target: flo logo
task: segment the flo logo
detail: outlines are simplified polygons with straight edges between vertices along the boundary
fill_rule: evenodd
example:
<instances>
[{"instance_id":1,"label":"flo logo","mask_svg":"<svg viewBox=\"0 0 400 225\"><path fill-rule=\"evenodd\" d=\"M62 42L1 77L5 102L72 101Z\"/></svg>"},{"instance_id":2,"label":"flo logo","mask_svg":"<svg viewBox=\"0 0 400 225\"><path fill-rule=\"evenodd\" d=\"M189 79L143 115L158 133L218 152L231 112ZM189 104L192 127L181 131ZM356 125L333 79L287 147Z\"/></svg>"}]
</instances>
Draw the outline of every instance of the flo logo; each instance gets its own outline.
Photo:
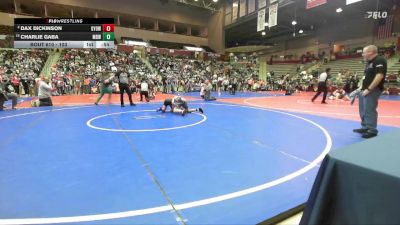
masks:
<instances>
[{"instance_id":1,"label":"flo logo","mask_svg":"<svg viewBox=\"0 0 400 225\"><path fill-rule=\"evenodd\" d=\"M382 11L377 11L373 12L367 12L366 18L380 19L384 19L387 18L387 13L386 11L380 12Z\"/></svg>"}]
</instances>

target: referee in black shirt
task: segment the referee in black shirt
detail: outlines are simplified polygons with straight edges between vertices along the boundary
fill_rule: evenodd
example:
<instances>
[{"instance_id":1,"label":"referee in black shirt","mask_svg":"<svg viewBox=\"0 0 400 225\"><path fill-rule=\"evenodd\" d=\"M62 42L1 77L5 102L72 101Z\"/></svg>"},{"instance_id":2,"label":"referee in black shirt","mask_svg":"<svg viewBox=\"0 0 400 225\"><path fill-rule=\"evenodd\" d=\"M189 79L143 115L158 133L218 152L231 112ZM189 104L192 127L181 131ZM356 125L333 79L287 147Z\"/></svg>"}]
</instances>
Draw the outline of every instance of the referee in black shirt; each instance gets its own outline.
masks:
<instances>
[{"instance_id":1,"label":"referee in black shirt","mask_svg":"<svg viewBox=\"0 0 400 225\"><path fill-rule=\"evenodd\" d=\"M312 103L323 91L323 99L321 103L324 104L326 104L326 99L328 91L328 87L327 82L330 77L330 68L326 68L325 71L326 72L321 73L318 79L318 90L314 97L312 99Z\"/></svg>"},{"instance_id":2,"label":"referee in black shirt","mask_svg":"<svg viewBox=\"0 0 400 225\"><path fill-rule=\"evenodd\" d=\"M131 106L135 106L135 105L132 100L132 95L131 91L129 87L130 76L127 72L125 68L120 69L122 70L115 76L117 77L119 82L120 96L121 107L124 107L124 92L126 91L127 94L129 99L130 103Z\"/></svg>"},{"instance_id":3,"label":"referee in black shirt","mask_svg":"<svg viewBox=\"0 0 400 225\"><path fill-rule=\"evenodd\" d=\"M366 62L364 78L362 85L361 92L359 99L359 111L361 119L361 128L353 130L354 132L362 134L362 138L371 138L377 136L378 132L377 127L377 122L378 114L377 112L378 100L383 90L384 86L384 82L387 70L387 63L386 59L381 56L378 56L378 51L377 47L373 45L369 45L363 49L363 56Z\"/></svg>"}]
</instances>

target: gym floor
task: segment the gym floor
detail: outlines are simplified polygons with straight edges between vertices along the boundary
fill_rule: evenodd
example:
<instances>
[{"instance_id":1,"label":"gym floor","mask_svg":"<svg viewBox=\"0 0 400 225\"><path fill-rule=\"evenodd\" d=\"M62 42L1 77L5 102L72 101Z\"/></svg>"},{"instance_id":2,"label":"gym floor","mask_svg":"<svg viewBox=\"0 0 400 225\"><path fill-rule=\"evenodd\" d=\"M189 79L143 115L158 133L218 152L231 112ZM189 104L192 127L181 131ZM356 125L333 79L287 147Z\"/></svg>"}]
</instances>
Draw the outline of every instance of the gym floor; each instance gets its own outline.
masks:
<instances>
[{"instance_id":1,"label":"gym floor","mask_svg":"<svg viewBox=\"0 0 400 225\"><path fill-rule=\"evenodd\" d=\"M53 98L54 107L30 108L29 99L23 99L17 111L8 110L0 113L0 224L47 224L58 223L93 224L256 224L304 203L307 199L321 161L328 152L364 140L351 130L359 127L358 105L357 101L352 105L347 101L329 100L327 105L320 104L320 99L310 102L312 92L286 96L281 93L238 93L234 96L224 93L220 96L214 93L218 100L211 102L202 101L197 93L185 94L191 108L204 108L204 114L192 113L185 116L156 112L163 100L171 95L159 95L149 103L139 103L135 106L119 107L119 95L113 95L112 104L106 104L106 95L99 106L92 104L98 95L62 96ZM400 128L400 98L396 96L382 97L379 103L379 134Z\"/></svg>"}]
</instances>

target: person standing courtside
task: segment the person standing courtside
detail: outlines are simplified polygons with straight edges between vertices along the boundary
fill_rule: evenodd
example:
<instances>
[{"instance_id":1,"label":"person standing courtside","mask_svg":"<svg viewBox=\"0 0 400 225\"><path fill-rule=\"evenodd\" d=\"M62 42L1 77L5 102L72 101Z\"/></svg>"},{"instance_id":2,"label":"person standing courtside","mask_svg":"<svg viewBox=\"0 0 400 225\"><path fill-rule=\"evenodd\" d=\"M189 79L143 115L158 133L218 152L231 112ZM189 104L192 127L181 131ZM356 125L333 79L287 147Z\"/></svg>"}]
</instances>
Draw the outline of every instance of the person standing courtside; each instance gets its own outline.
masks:
<instances>
[{"instance_id":1,"label":"person standing courtside","mask_svg":"<svg viewBox=\"0 0 400 225\"><path fill-rule=\"evenodd\" d=\"M118 79L119 86L120 92L120 97L121 107L124 107L124 92L126 91L127 94L129 99L130 103L131 106L135 106L135 105L132 100L132 94L129 86L130 80L130 76L127 72L125 68L122 68L120 72L116 74L116 76Z\"/></svg>"},{"instance_id":2,"label":"person standing courtside","mask_svg":"<svg viewBox=\"0 0 400 225\"><path fill-rule=\"evenodd\" d=\"M322 104L326 104L326 99L328 91L327 82L330 76L330 68L326 68L325 72L321 73L318 79L318 91L314 97L312 99L312 103L322 92L324 93L323 96Z\"/></svg>"},{"instance_id":3,"label":"person standing courtside","mask_svg":"<svg viewBox=\"0 0 400 225\"><path fill-rule=\"evenodd\" d=\"M386 76L387 68L387 62L384 57L378 55L378 51L377 47L373 45L368 45L363 50L363 55L366 65L364 75L364 79L362 83L361 91L359 95L359 112L361 119L361 128L353 130L354 132L362 134L362 138L371 138L377 136L378 132L377 127L377 122L378 114L377 112L378 100L384 88L384 81Z\"/></svg>"},{"instance_id":4,"label":"person standing courtside","mask_svg":"<svg viewBox=\"0 0 400 225\"><path fill-rule=\"evenodd\" d=\"M148 101L149 103L149 86L146 80L144 79L142 79L142 81L140 85L140 101L143 101L143 95L145 98L147 103Z\"/></svg>"}]
</instances>

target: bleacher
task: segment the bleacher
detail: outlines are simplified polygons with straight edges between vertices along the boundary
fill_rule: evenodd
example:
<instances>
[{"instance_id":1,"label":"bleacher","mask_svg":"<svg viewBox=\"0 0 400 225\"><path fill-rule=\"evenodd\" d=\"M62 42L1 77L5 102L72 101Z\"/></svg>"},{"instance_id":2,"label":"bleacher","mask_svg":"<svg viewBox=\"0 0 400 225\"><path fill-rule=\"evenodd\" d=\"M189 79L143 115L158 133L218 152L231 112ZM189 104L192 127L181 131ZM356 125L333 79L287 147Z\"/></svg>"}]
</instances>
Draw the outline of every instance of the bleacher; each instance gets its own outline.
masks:
<instances>
[{"instance_id":1,"label":"bleacher","mask_svg":"<svg viewBox=\"0 0 400 225\"><path fill-rule=\"evenodd\" d=\"M267 65L267 69L266 67L267 72L275 71L274 72L274 77L272 78L280 78L280 76L285 75L288 73L292 75L294 75L296 72L298 65L296 64L275 64L271 65Z\"/></svg>"},{"instance_id":2,"label":"bleacher","mask_svg":"<svg viewBox=\"0 0 400 225\"><path fill-rule=\"evenodd\" d=\"M387 76L386 78L386 82L385 86L387 87L390 94L394 95L398 95L400 92L400 84L398 74L400 70L400 66L399 57L394 56L391 61L396 63L392 64L394 63L390 63L390 66L388 66Z\"/></svg>"},{"instance_id":3,"label":"bleacher","mask_svg":"<svg viewBox=\"0 0 400 225\"><path fill-rule=\"evenodd\" d=\"M349 70L350 73L357 73L359 78L364 75L364 70L365 64L361 61L364 59L360 58L354 58L352 59L344 59L332 61L324 65L320 68L320 72L321 71L325 70L325 68L330 67L332 76L334 77L342 70ZM398 94L400 91L399 84L400 84L397 79L397 75L400 70L400 63L396 57L396 63L390 66L388 65L387 75L386 80L387 83L384 85L390 90L388 91L392 94Z\"/></svg>"},{"instance_id":4,"label":"bleacher","mask_svg":"<svg viewBox=\"0 0 400 225\"><path fill-rule=\"evenodd\" d=\"M336 75L342 70L348 70L353 73L358 72L356 73L360 76L364 74L364 70L365 64L361 61L364 59L360 58L355 58L353 59L344 59L332 61L324 65L319 69L322 71L326 69L324 68L330 67L331 69L331 74L335 76ZM397 61L394 65L390 66L388 66L387 75L392 74L392 73L397 75L400 70L400 62Z\"/></svg>"},{"instance_id":5,"label":"bleacher","mask_svg":"<svg viewBox=\"0 0 400 225\"><path fill-rule=\"evenodd\" d=\"M387 74L392 74L392 73L396 75L397 75L400 70L400 62L398 62L396 63L390 67L389 66Z\"/></svg>"},{"instance_id":6,"label":"bleacher","mask_svg":"<svg viewBox=\"0 0 400 225\"><path fill-rule=\"evenodd\" d=\"M331 61L321 67L321 71L324 71L327 67L331 68L331 73L334 77L335 76L342 70L350 70L348 71L354 74L357 73L359 77L360 76L364 74L364 70L365 64L361 61L364 59L360 58L353 58L351 59L343 59Z\"/></svg>"}]
</instances>

